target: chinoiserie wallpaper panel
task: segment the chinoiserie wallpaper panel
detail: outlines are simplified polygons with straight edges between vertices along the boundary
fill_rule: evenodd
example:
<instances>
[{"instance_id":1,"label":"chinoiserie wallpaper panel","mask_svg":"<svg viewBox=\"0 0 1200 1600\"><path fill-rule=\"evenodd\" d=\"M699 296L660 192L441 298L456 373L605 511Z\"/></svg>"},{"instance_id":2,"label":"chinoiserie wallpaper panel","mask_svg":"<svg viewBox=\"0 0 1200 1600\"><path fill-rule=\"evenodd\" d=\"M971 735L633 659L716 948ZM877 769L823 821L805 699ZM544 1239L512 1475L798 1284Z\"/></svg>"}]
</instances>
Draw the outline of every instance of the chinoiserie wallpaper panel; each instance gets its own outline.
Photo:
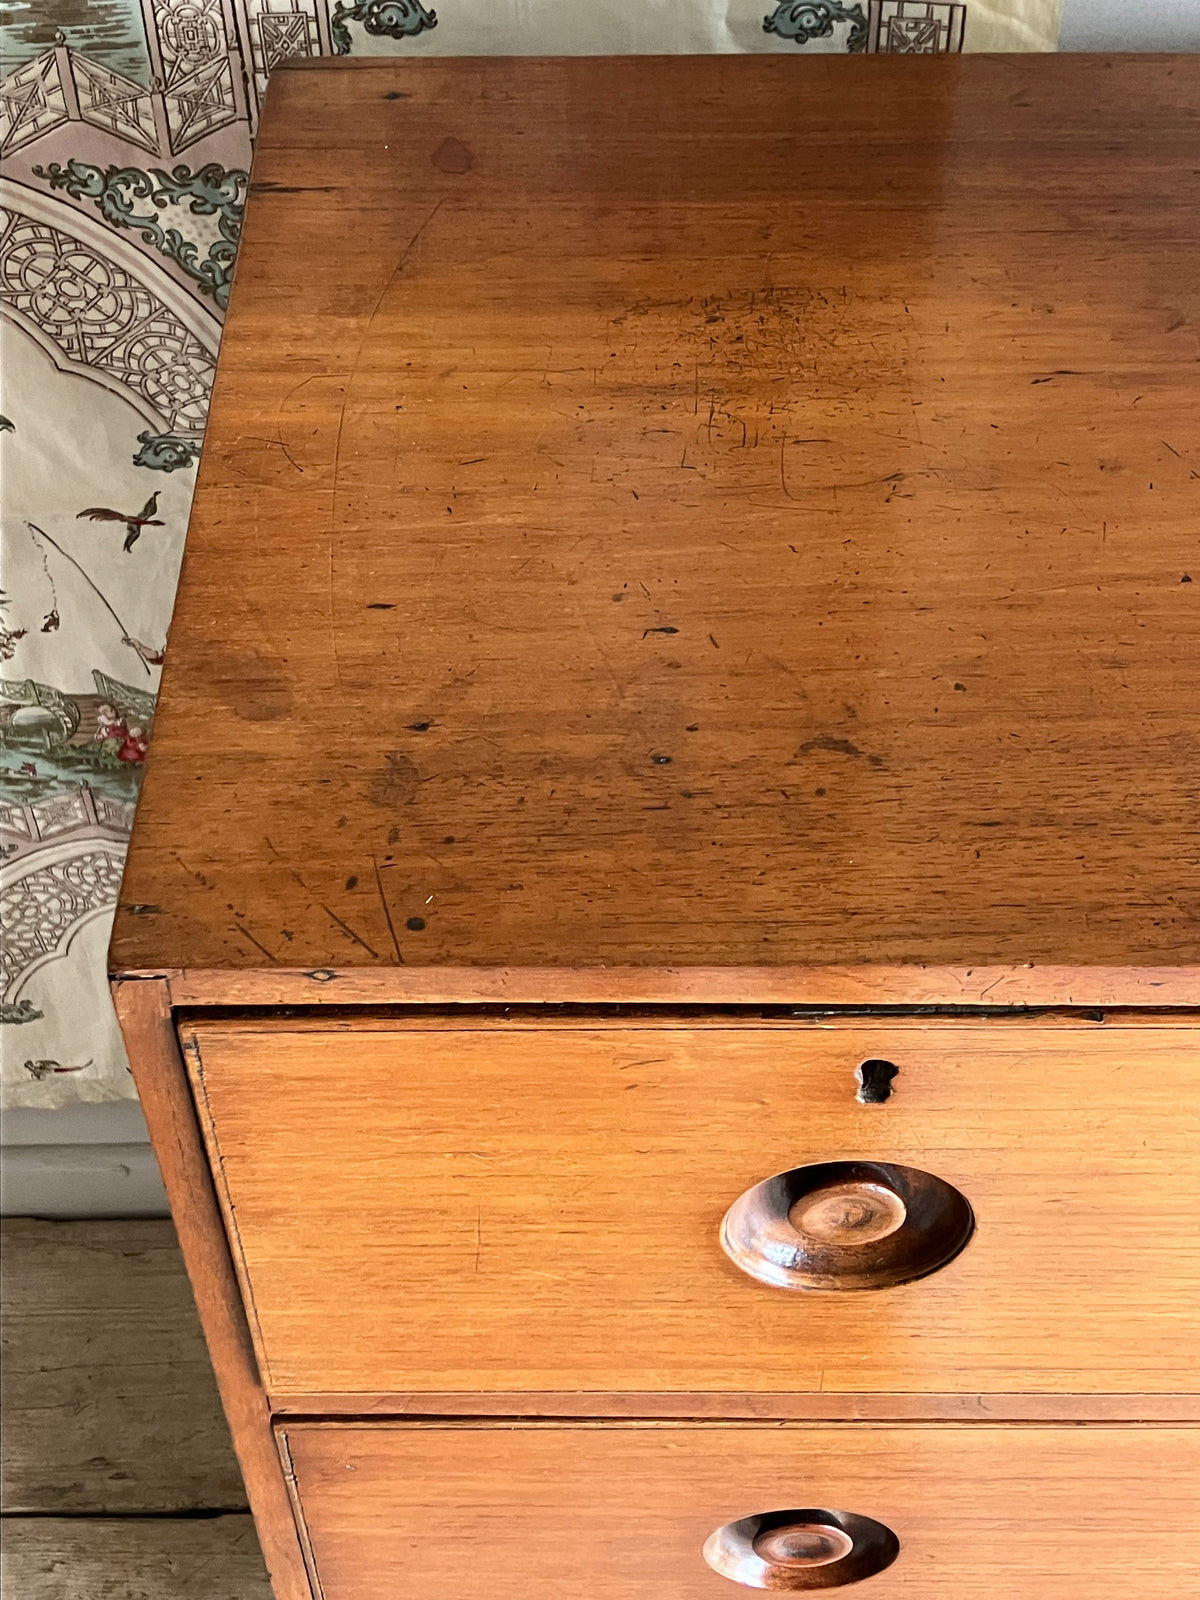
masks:
<instances>
[{"instance_id":1,"label":"chinoiserie wallpaper panel","mask_svg":"<svg viewBox=\"0 0 1200 1600\"><path fill-rule=\"evenodd\" d=\"M252 141L270 70L292 55L685 53L738 51L921 53L964 50L1053 50L1061 0L477 0L124 0L9 0L0 91L0 302L3 369L0 434L4 566L0 599L0 881L4 918L0 1037L4 1103L46 1107L134 1094L104 982L104 954L146 750L214 366L239 234Z\"/></svg>"}]
</instances>

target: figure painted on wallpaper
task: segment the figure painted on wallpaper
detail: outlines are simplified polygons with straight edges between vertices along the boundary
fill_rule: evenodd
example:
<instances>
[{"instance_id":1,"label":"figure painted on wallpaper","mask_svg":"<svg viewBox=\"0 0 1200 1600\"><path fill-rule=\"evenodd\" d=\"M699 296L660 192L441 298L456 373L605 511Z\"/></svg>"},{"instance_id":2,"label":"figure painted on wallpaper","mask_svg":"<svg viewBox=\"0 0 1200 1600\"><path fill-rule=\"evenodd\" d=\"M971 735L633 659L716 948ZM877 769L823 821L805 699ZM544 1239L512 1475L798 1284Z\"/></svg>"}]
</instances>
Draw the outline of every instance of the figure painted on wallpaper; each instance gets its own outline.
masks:
<instances>
[{"instance_id":1,"label":"figure painted on wallpaper","mask_svg":"<svg viewBox=\"0 0 1200 1600\"><path fill-rule=\"evenodd\" d=\"M161 661L163 653L151 651L130 636L124 623L105 594L78 560L39 526L27 520L26 525L41 556L44 573L51 587L52 607L45 617L41 632L55 631L59 625L57 593L41 541L49 546L72 566L92 591L121 632L122 642L138 655L140 664L148 676L152 676L151 666ZM91 508L78 514L79 518L87 516L93 519L124 522L128 531L124 548L127 553L143 526L164 525L161 521L145 515L156 508L157 492L146 505L139 516L112 511L107 508ZM0 659L9 659L15 651L11 648L6 648L5 630L0 626ZM27 630L8 634L6 638L19 640ZM5 602L0 598L0 611Z\"/></svg>"},{"instance_id":2,"label":"figure painted on wallpaper","mask_svg":"<svg viewBox=\"0 0 1200 1600\"><path fill-rule=\"evenodd\" d=\"M118 760L128 763L139 764L145 761L148 748L148 741L145 730L141 725L134 725L128 729L124 740L117 752Z\"/></svg>"},{"instance_id":3,"label":"figure painted on wallpaper","mask_svg":"<svg viewBox=\"0 0 1200 1600\"><path fill-rule=\"evenodd\" d=\"M120 522L126 525L126 537L122 549L128 554L137 541L144 526L165 526L164 521L153 516L157 508L158 491L155 491L138 514L124 513L105 507L88 508L77 514L77 520L86 517L94 521Z\"/></svg>"},{"instance_id":4,"label":"figure painted on wallpaper","mask_svg":"<svg viewBox=\"0 0 1200 1600\"><path fill-rule=\"evenodd\" d=\"M128 764L139 764L145 761L149 743L146 728L138 722L128 725L111 704L103 703L97 709L97 724L93 742L97 746L102 757Z\"/></svg>"},{"instance_id":5,"label":"figure painted on wallpaper","mask_svg":"<svg viewBox=\"0 0 1200 1600\"><path fill-rule=\"evenodd\" d=\"M97 724L93 741L101 747L101 753L115 756L127 737L127 730L115 707L107 703L101 703L97 708Z\"/></svg>"},{"instance_id":6,"label":"figure painted on wallpaper","mask_svg":"<svg viewBox=\"0 0 1200 1600\"><path fill-rule=\"evenodd\" d=\"M131 816L149 746L155 697L98 671L93 673L97 693L64 695L50 686L32 680L0 682L0 751L9 759L0 765L0 781L20 803L37 806L65 795L75 797L85 792L104 797L104 816L117 817L127 805Z\"/></svg>"},{"instance_id":7,"label":"figure painted on wallpaper","mask_svg":"<svg viewBox=\"0 0 1200 1600\"><path fill-rule=\"evenodd\" d=\"M165 645L160 648L156 648L129 636L124 636L122 642L137 653L146 664L153 665L161 665L165 659Z\"/></svg>"}]
</instances>

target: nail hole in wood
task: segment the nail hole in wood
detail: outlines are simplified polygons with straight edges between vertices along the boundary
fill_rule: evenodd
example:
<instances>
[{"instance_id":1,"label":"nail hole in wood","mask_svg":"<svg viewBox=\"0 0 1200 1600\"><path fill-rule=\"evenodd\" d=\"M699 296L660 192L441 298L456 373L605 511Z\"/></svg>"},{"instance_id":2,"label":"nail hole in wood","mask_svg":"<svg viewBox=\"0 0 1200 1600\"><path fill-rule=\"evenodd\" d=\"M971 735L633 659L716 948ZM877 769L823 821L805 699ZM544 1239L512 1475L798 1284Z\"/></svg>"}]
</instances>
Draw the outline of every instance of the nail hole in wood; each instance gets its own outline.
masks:
<instances>
[{"instance_id":1,"label":"nail hole in wood","mask_svg":"<svg viewBox=\"0 0 1200 1600\"><path fill-rule=\"evenodd\" d=\"M872 1058L865 1061L856 1069L855 1078L860 1087L856 1097L862 1104L882 1104L890 1098L892 1091L892 1080L899 1074L899 1069L890 1061Z\"/></svg>"}]
</instances>

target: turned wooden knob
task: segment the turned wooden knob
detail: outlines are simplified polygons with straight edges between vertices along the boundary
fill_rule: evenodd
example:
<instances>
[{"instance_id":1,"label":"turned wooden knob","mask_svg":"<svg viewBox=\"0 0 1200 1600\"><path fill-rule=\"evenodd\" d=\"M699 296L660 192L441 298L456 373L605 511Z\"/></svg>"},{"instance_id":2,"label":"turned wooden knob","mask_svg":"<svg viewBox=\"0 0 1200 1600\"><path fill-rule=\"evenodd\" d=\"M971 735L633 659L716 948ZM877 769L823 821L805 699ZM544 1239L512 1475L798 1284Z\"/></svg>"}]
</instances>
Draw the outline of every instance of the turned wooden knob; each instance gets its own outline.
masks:
<instances>
[{"instance_id":1,"label":"turned wooden knob","mask_svg":"<svg viewBox=\"0 0 1200 1600\"><path fill-rule=\"evenodd\" d=\"M717 1529L705 1542L702 1556L713 1570L745 1586L778 1591L833 1588L855 1583L885 1569L896 1559L900 1546L895 1534L884 1525L868 1517L837 1511L807 1509L776 1511L743 1518Z\"/></svg>"},{"instance_id":2,"label":"turned wooden knob","mask_svg":"<svg viewBox=\"0 0 1200 1600\"><path fill-rule=\"evenodd\" d=\"M805 1570L830 1564L843 1558L853 1550L853 1539L840 1528L819 1523L797 1522L759 1533L752 1541L753 1552L769 1565L788 1570Z\"/></svg>"},{"instance_id":3,"label":"turned wooden knob","mask_svg":"<svg viewBox=\"0 0 1200 1600\"><path fill-rule=\"evenodd\" d=\"M920 1278L947 1264L964 1248L974 1229L973 1212L963 1194L942 1179L912 1167L864 1161L823 1163L795 1168L759 1183L736 1200L723 1219L720 1236L723 1249L741 1270L762 1282L790 1289L879 1289Z\"/></svg>"}]
</instances>

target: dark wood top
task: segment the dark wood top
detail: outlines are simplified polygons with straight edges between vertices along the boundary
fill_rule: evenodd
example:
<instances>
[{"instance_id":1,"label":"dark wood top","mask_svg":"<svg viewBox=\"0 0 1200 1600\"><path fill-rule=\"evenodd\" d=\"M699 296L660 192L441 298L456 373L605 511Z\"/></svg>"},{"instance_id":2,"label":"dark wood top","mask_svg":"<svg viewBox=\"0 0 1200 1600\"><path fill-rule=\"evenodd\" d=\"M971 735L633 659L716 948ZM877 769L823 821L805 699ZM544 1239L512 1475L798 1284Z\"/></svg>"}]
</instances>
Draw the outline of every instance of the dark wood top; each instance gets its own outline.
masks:
<instances>
[{"instance_id":1,"label":"dark wood top","mask_svg":"<svg viewBox=\"0 0 1200 1600\"><path fill-rule=\"evenodd\" d=\"M1200 451L1196 394L1200 289L1200 59L1192 57L761 58L320 62L273 77L153 745L112 951L115 971L419 966L583 967L1200 966Z\"/></svg>"}]
</instances>

